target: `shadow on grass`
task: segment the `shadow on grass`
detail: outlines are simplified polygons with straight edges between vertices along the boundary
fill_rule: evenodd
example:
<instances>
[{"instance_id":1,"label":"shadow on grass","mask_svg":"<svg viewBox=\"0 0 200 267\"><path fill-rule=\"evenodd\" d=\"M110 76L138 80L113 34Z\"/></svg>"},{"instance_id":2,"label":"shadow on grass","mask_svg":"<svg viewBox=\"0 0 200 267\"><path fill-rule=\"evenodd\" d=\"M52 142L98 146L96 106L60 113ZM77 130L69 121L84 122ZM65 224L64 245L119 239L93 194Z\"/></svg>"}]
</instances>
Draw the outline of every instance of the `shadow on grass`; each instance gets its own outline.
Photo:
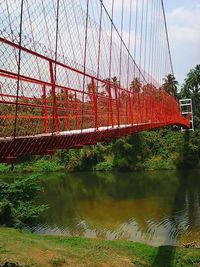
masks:
<instances>
[{"instance_id":1,"label":"shadow on grass","mask_svg":"<svg viewBox=\"0 0 200 267\"><path fill-rule=\"evenodd\" d=\"M156 257L152 265L152 267L167 267L172 266L176 250L176 247L174 246L160 246Z\"/></svg>"},{"instance_id":2,"label":"shadow on grass","mask_svg":"<svg viewBox=\"0 0 200 267\"><path fill-rule=\"evenodd\" d=\"M181 175L178 187L172 204L171 217L171 222L173 223L174 227L173 231L171 234L171 238L178 240L180 227L179 223L176 219L176 215L175 217L177 211L182 210L179 208L183 207L184 209L185 199L185 194L186 194L184 185L185 179ZM174 259L176 251L176 246L160 246L157 254L152 265L150 266L155 267L170 267L174 266ZM185 131L184 142L183 157L185 161L185 155L187 155L189 142L189 131Z\"/></svg>"},{"instance_id":3,"label":"shadow on grass","mask_svg":"<svg viewBox=\"0 0 200 267\"><path fill-rule=\"evenodd\" d=\"M176 216L177 212L184 209L186 191L185 190L185 184L184 186L185 181L186 180L181 177L180 176L180 181L177 189L172 205L171 216L171 222L174 227L171 231L170 235L171 239L177 241L179 237L180 227L180 221L177 221L177 217ZM174 258L176 251L176 246L160 246L158 250L158 252L154 261L152 265L152 267L169 267L174 266L173 264Z\"/></svg>"}]
</instances>

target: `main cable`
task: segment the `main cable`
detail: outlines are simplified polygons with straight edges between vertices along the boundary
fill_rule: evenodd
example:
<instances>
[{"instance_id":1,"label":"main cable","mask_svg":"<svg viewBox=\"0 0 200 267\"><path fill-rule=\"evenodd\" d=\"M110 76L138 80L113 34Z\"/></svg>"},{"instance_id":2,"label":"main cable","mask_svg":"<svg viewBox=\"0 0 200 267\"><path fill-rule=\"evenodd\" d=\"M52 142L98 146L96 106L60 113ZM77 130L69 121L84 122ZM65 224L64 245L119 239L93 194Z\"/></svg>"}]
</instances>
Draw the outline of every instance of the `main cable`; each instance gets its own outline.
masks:
<instances>
[{"instance_id":1,"label":"main cable","mask_svg":"<svg viewBox=\"0 0 200 267\"><path fill-rule=\"evenodd\" d=\"M169 55L170 63L173 76L174 74L174 73L172 61L171 51L170 47L169 38L167 24L165 12L165 9L163 0L161 0L163 14L164 20L165 29L166 33L167 43Z\"/></svg>"}]
</instances>

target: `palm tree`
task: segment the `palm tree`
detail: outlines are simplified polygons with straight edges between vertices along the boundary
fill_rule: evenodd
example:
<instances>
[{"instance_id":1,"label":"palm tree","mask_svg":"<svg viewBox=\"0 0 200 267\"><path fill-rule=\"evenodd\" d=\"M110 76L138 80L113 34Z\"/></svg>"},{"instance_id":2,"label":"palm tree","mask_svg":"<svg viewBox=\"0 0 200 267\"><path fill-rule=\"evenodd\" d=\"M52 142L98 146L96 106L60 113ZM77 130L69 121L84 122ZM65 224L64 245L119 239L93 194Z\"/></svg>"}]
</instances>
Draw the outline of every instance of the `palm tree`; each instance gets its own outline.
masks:
<instances>
[{"instance_id":1,"label":"palm tree","mask_svg":"<svg viewBox=\"0 0 200 267\"><path fill-rule=\"evenodd\" d=\"M93 92L92 83L90 82L89 84L88 82L87 89L88 96L91 102L92 99L92 96ZM94 85L94 90L96 94L98 93L98 89L96 85L96 82Z\"/></svg>"},{"instance_id":2,"label":"palm tree","mask_svg":"<svg viewBox=\"0 0 200 267\"><path fill-rule=\"evenodd\" d=\"M200 128L200 104L199 106L200 100L200 65L196 65L196 67L195 68L190 70L184 82L183 86L181 90L181 97L191 98L192 100L193 105L194 121L195 128Z\"/></svg>"},{"instance_id":3,"label":"palm tree","mask_svg":"<svg viewBox=\"0 0 200 267\"><path fill-rule=\"evenodd\" d=\"M103 81L107 82L103 84L103 86L108 94L109 94L109 90L115 87L116 86L120 86L120 83L117 77L115 76L111 78L108 78Z\"/></svg>"},{"instance_id":4,"label":"palm tree","mask_svg":"<svg viewBox=\"0 0 200 267\"><path fill-rule=\"evenodd\" d=\"M197 96L200 90L200 65L198 65L193 69L191 69L187 75L187 77L184 81L184 84L182 90L181 90L183 95L187 96L185 97L191 97L189 96L193 95Z\"/></svg>"},{"instance_id":5,"label":"palm tree","mask_svg":"<svg viewBox=\"0 0 200 267\"><path fill-rule=\"evenodd\" d=\"M156 86L151 83L148 83L144 85L143 88L143 93L144 95L148 95L154 93L156 90Z\"/></svg>"},{"instance_id":6,"label":"palm tree","mask_svg":"<svg viewBox=\"0 0 200 267\"><path fill-rule=\"evenodd\" d=\"M90 102L92 99L92 92L93 94L92 89L92 83L89 83L87 86L87 91Z\"/></svg>"},{"instance_id":7,"label":"palm tree","mask_svg":"<svg viewBox=\"0 0 200 267\"><path fill-rule=\"evenodd\" d=\"M137 77L133 79L130 85L130 90L134 93L140 93L142 88L142 84L139 78L138 79Z\"/></svg>"},{"instance_id":8,"label":"palm tree","mask_svg":"<svg viewBox=\"0 0 200 267\"><path fill-rule=\"evenodd\" d=\"M164 89L167 93L171 95L177 99L177 90L178 82L175 78L173 74L169 74L162 80L164 81L163 85L162 85Z\"/></svg>"}]
</instances>

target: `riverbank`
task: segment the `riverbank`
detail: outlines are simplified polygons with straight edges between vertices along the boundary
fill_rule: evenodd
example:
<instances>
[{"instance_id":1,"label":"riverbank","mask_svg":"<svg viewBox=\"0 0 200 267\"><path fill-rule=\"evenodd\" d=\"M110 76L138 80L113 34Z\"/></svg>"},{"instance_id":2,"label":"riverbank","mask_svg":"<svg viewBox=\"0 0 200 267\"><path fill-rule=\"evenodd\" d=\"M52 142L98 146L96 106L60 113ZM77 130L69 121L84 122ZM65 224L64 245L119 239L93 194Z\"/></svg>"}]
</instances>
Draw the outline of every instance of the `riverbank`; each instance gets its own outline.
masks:
<instances>
[{"instance_id":1,"label":"riverbank","mask_svg":"<svg viewBox=\"0 0 200 267\"><path fill-rule=\"evenodd\" d=\"M39 173L64 171L64 164L60 164L58 161L53 159L51 161L50 157L46 156L43 158L42 158L35 160L22 163L18 163L14 165L14 169L12 170L10 164L0 164L0 176L1 174L12 173L20 173L24 174L29 173Z\"/></svg>"},{"instance_id":2,"label":"riverbank","mask_svg":"<svg viewBox=\"0 0 200 267\"><path fill-rule=\"evenodd\" d=\"M129 241L112 241L95 239L91 239L80 237L69 237L47 236L25 233L19 231L14 229L4 228L0 228L0 266L4 266L6 262L14 263L24 267L35 266L47 267L54 266L85 266L89 267L102 266L117 266L121 267L136 266L150 266L154 267L177 266L177 267L184 266L199 266L200 262L200 249L191 249L166 246L160 247L153 247L138 243L134 243Z\"/></svg>"}]
</instances>

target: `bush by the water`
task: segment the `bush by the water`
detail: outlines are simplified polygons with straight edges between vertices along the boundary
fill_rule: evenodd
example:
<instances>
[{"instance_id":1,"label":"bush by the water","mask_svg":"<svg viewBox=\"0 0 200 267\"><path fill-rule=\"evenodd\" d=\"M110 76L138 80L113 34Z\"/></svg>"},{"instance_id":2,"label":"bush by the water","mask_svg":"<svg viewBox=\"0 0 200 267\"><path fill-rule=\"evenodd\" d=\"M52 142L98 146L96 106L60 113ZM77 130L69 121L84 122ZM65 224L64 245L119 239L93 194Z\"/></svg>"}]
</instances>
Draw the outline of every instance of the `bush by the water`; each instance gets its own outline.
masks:
<instances>
[{"instance_id":1,"label":"bush by the water","mask_svg":"<svg viewBox=\"0 0 200 267\"><path fill-rule=\"evenodd\" d=\"M42 211L43 211L48 207L45 205L38 205L34 204L35 200L37 199L38 195L42 190L42 188L39 184L38 180L33 176L28 177L21 179L16 179L11 182L1 182L0 185L0 225L3 225L11 227L15 227L20 228L28 224L33 223L37 220Z\"/></svg>"},{"instance_id":2,"label":"bush by the water","mask_svg":"<svg viewBox=\"0 0 200 267\"><path fill-rule=\"evenodd\" d=\"M90 146L85 147L81 150L70 150L62 151L62 157L63 163L68 171L88 171L92 170L103 171L114 171L112 170L125 171L143 170L152 169L177 169L192 168L198 165L200 152L200 144L199 142L200 130L196 130L195 132L181 132L179 128L174 128L170 127L152 131L139 133L134 135L114 140L109 143L104 143L98 144L94 147ZM56 157L60 157L59 152Z\"/></svg>"}]
</instances>

